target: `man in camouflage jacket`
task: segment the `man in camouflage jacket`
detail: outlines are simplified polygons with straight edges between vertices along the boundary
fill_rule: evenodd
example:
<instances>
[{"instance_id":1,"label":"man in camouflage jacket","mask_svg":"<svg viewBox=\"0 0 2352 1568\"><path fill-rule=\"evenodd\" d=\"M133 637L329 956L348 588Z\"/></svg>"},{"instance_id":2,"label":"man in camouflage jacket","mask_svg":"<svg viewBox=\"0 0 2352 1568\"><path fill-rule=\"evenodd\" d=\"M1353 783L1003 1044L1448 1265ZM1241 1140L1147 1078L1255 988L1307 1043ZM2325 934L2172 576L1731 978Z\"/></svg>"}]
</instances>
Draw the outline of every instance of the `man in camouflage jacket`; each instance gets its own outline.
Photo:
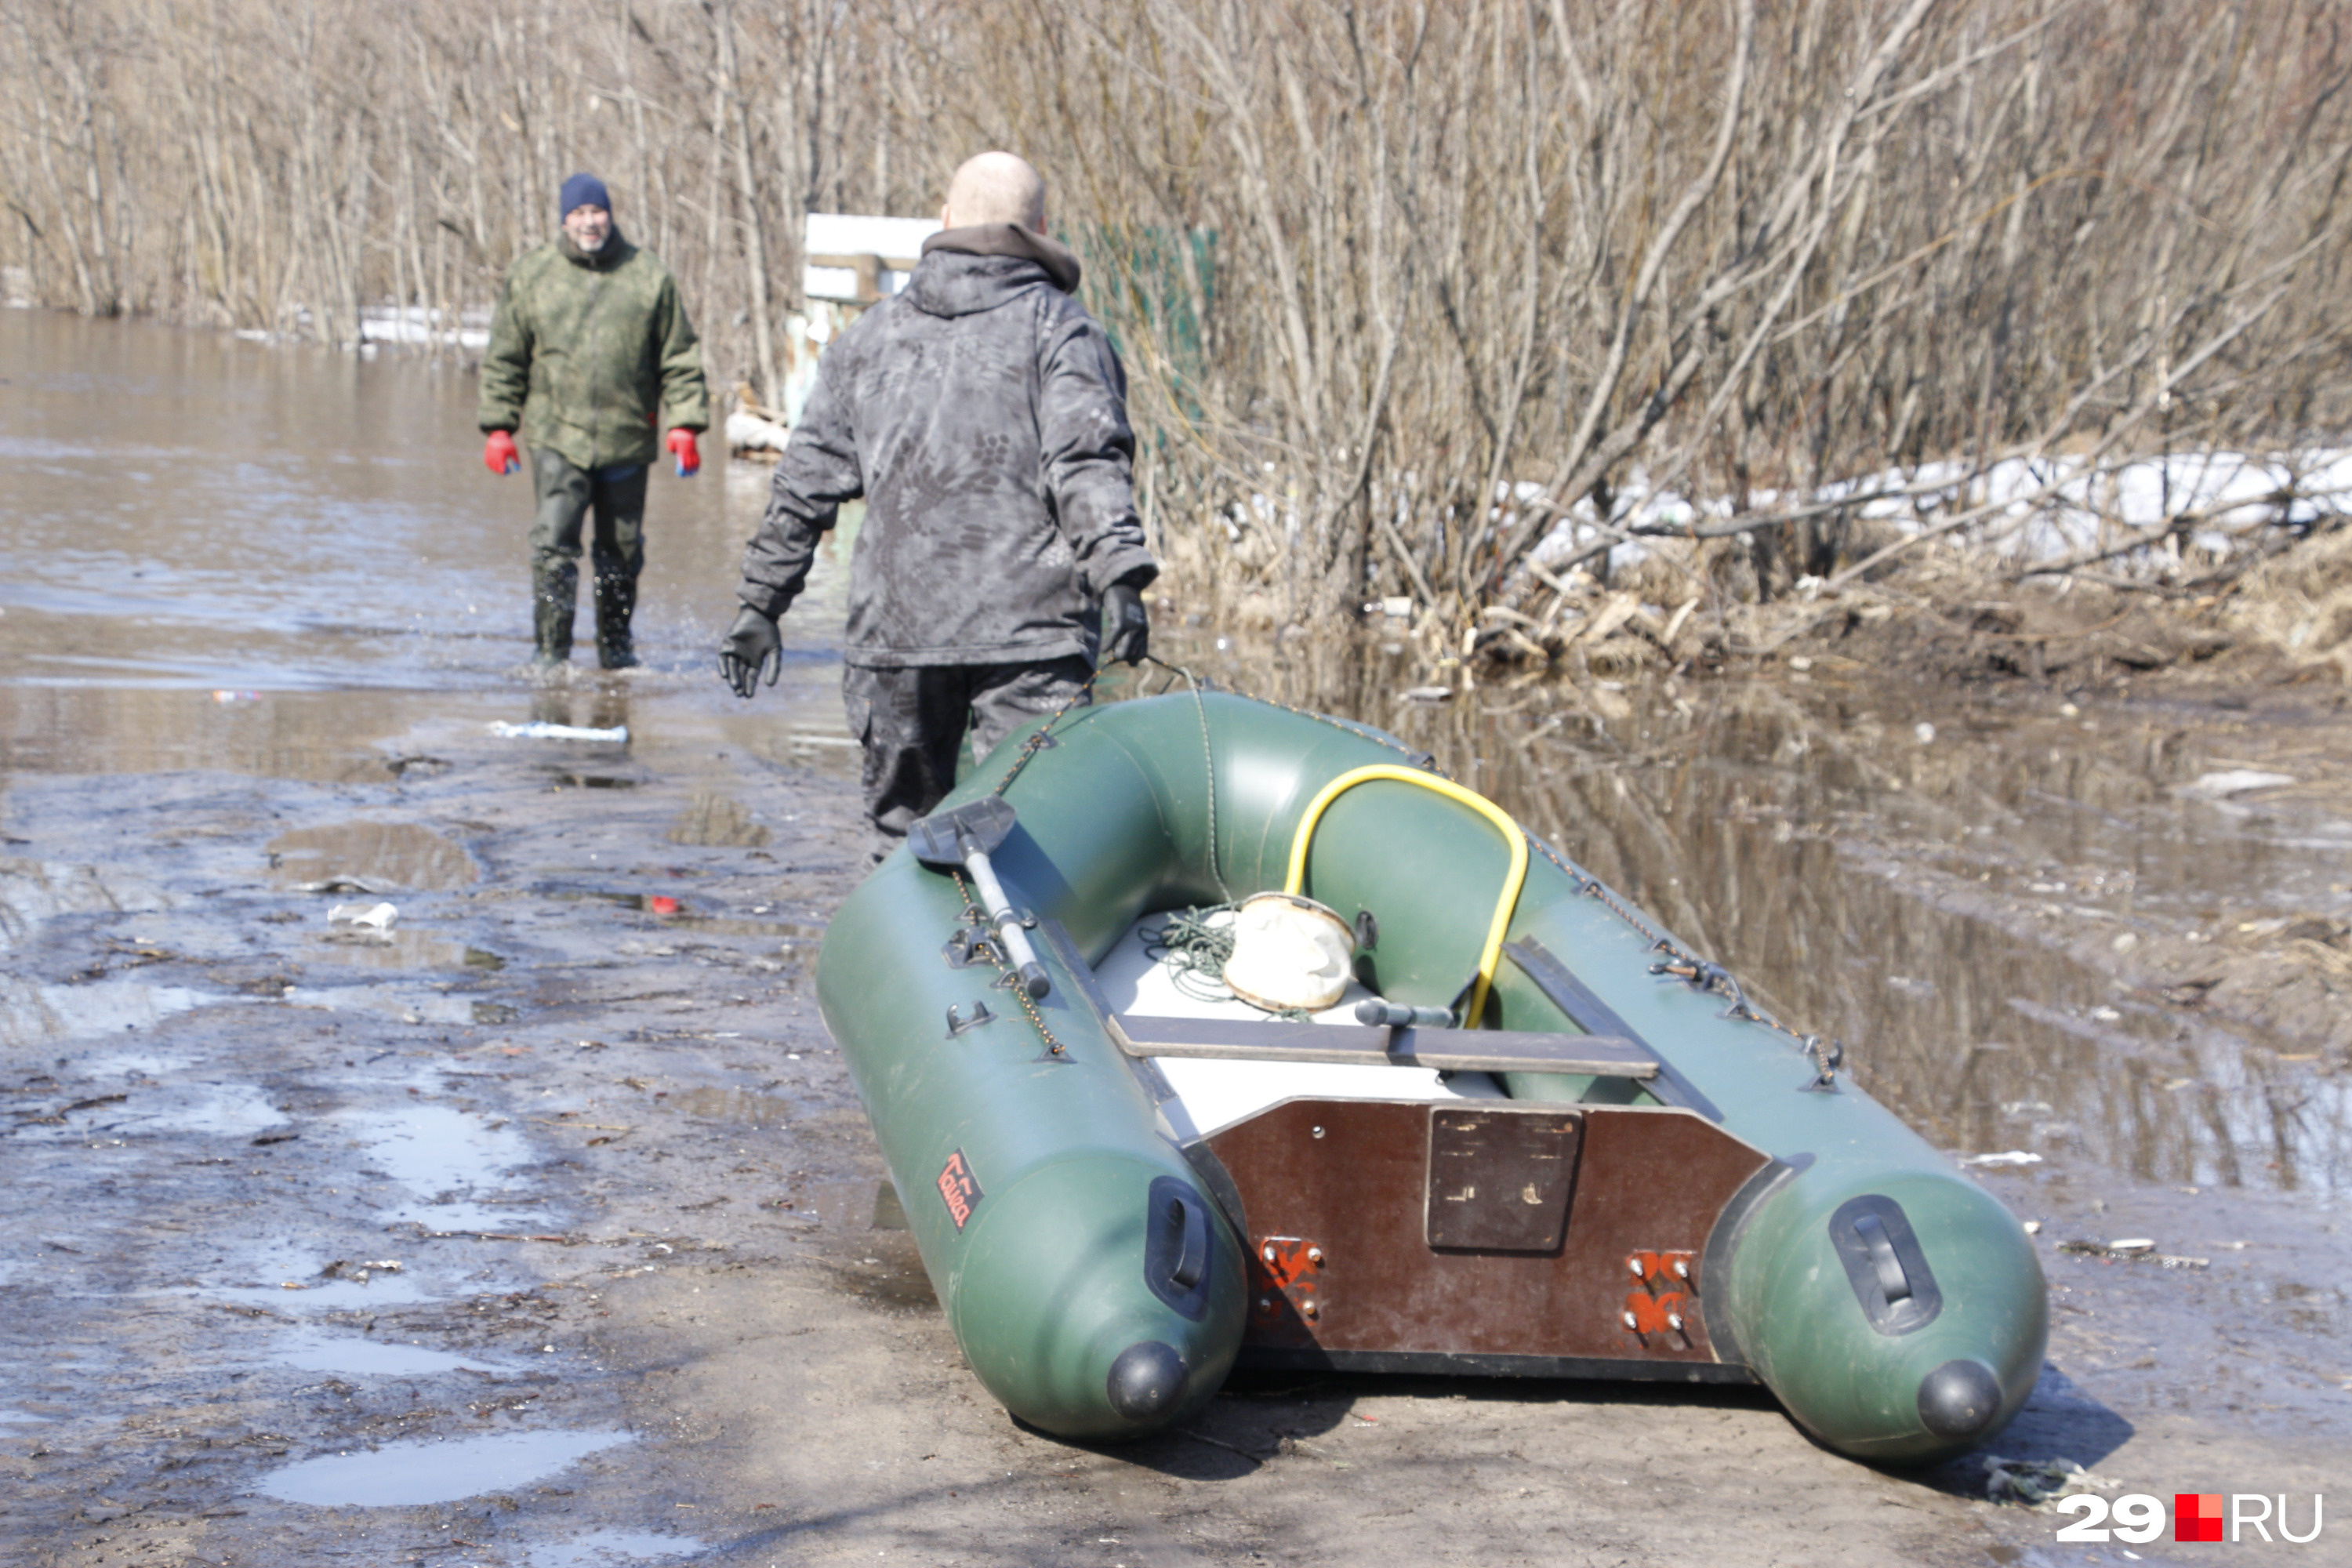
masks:
<instances>
[{"instance_id":1,"label":"man in camouflage jacket","mask_svg":"<svg viewBox=\"0 0 2352 1568\"><path fill-rule=\"evenodd\" d=\"M481 372L478 422L486 436L485 463L498 474L519 467L514 433L530 447L537 507L530 536L538 668L550 670L570 660L583 525L593 511L592 557L599 661L607 669L636 665L630 626L644 555L642 527L648 468L657 454L656 429L665 424L681 478L699 468L695 436L709 426L709 406L698 346L674 279L661 262L626 240L613 225L606 189L593 176L580 174L562 186L561 235L515 261L498 305Z\"/></svg>"},{"instance_id":2,"label":"man in camouflage jacket","mask_svg":"<svg viewBox=\"0 0 2352 1568\"><path fill-rule=\"evenodd\" d=\"M1142 658L1150 625L1139 594L1158 574L1133 507L1124 374L1105 333L1076 299L1078 260L1045 234L1043 182L1024 161L1000 152L971 159L956 174L940 222L904 289L866 312L830 346L776 471L765 516L747 549L737 596L743 606L720 651L721 673L744 698L780 667L778 619L803 588L816 545L842 502L864 495L867 510L852 552L844 685L850 728L863 743L866 809L884 836L899 837L950 788L967 726L979 756L1014 729L1083 695L1097 657Z\"/></svg>"}]
</instances>

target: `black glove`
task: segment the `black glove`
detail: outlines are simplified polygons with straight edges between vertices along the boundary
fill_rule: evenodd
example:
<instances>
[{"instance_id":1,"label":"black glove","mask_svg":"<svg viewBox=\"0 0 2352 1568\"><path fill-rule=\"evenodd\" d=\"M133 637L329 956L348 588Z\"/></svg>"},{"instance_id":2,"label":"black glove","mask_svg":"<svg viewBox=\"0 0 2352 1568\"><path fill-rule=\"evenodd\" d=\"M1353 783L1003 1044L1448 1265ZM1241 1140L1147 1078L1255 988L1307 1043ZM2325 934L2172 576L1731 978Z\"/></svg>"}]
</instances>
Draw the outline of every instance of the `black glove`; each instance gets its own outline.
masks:
<instances>
[{"instance_id":1,"label":"black glove","mask_svg":"<svg viewBox=\"0 0 2352 1568\"><path fill-rule=\"evenodd\" d=\"M1100 611L1101 658L1107 661L1138 664L1147 656L1150 622L1139 589L1124 583L1115 583L1106 590Z\"/></svg>"},{"instance_id":2,"label":"black glove","mask_svg":"<svg viewBox=\"0 0 2352 1568\"><path fill-rule=\"evenodd\" d=\"M740 699L752 697L763 673L768 685L773 686L782 671L781 641L777 622L747 605L741 609L719 650L719 668L722 678Z\"/></svg>"}]
</instances>

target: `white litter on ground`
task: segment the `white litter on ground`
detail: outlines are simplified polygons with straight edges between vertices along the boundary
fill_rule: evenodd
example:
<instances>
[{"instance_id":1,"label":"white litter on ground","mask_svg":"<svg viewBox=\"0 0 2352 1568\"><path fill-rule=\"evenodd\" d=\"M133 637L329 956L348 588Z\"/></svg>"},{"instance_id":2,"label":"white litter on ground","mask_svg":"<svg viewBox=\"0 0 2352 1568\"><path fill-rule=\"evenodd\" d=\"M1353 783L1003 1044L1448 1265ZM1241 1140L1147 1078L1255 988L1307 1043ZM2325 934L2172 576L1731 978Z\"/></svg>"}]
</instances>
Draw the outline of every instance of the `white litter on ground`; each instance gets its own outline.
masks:
<instances>
[{"instance_id":1,"label":"white litter on ground","mask_svg":"<svg viewBox=\"0 0 2352 1568\"><path fill-rule=\"evenodd\" d=\"M2043 1162L2042 1154L2021 1151L1997 1152L1960 1157L1958 1163L1964 1166L1991 1167L2021 1166Z\"/></svg>"},{"instance_id":2,"label":"white litter on ground","mask_svg":"<svg viewBox=\"0 0 2352 1568\"><path fill-rule=\"evenodd\" d=\"M512 739L575 741L613 743L626 743L630 736L626 725L607 729L592 728L541 722L519 724L495 721L488 726L490 733L500 738Z\"/></svg>"}]
</instances>

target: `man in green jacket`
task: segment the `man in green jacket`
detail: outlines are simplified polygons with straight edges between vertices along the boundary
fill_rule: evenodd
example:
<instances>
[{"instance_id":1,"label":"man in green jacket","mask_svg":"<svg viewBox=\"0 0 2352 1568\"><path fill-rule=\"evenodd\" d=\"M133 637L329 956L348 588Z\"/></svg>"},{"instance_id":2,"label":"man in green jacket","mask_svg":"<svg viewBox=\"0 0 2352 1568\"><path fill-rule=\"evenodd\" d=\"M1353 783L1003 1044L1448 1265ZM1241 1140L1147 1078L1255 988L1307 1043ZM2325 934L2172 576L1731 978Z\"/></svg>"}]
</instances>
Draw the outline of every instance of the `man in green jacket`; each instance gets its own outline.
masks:
<instances>
[{"instance_id":1,"label":"man in green jacket","mask_svg":"<svg viewBox=\"0 0 2352 1568\"><path fill-rule=\"evenodd\" d=\"M478 424L486 435L484 462L496 474L512 473L521 465L514 433L530 447L537 506L531 534L537 667L551 671L570 660L583 524L593 510L592 553L599 662L607 670L636 666L630 627L643 557L642 525L648 469L657 452L656 429L664 427L681 478L699 468L696 435L709 427L709 404L698 342L671 273L656 259L624 238L613 223L607 191L596 177L581 173L561 188L561 236L515 261L498 305L481 372Z\"/></svg>"}]
</instances>

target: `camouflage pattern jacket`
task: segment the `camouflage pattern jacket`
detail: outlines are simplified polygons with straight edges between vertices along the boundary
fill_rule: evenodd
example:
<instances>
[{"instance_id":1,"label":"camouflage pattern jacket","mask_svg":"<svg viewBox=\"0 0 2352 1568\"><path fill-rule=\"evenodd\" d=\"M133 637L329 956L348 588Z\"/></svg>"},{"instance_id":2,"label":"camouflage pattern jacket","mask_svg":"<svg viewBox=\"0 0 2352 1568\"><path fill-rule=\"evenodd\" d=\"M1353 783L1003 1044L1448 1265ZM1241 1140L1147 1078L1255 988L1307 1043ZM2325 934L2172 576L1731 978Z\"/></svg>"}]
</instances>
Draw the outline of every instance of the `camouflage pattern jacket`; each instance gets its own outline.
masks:
<instances>
[{"instance_id":1,"label":"camouflage pattern jacket","mask_svg":"<svg viewBox=\"0 0 2352 1568\"><path fill-rule=\"evenodd\" d=\"M1012 663L1096 653L1095 605L1108 586L1126 578L1140 587L1158 574L1131 501L1132 434L1126 416L1124 374L1104 331L1075 298L1079 264L1064 247L1005 224L934 234L903 291L868 310L830 346L775 473L766 513L746 552L739 599L766 616L779 616L803 587L816 543L844 501L865 496L867 512L853 546L845 659L866 668Z\"/></svg>"},{"instance_id":2,"label":"camouflage pattern jacket","mask_svg":"<svg viewBox=\"0 0 2352 1568\"><path fill-rule=\"evenodd\" d=\"M697 339L671 275L659 260L626 241L616 229L595 256L583 254L565 237L533 250L515 261L498 304L480 374L478 421L481 430L518 430L526 447L554 450L577 468L592 471L651 463L660 448L660 433L677 426L699 432L709 426L709 404Z\"/></svg>"}]
</instances>

